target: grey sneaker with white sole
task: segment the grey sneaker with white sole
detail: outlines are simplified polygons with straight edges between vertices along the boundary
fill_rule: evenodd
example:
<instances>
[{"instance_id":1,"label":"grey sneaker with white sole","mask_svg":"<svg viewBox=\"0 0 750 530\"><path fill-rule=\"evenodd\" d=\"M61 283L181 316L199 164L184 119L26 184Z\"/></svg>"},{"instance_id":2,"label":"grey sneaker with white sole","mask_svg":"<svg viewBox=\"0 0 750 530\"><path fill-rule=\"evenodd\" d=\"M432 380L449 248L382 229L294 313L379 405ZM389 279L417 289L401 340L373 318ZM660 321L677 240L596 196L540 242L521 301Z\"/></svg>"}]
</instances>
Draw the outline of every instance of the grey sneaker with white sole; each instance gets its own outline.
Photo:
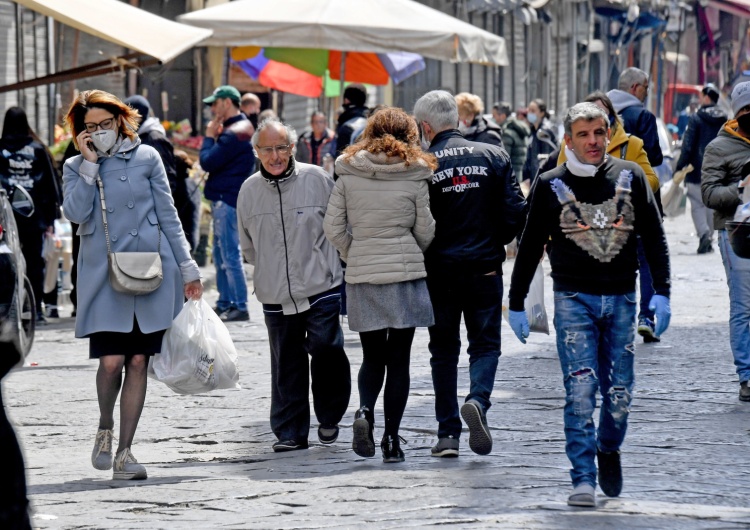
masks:
<instances>
[{"instance_id":1,"label":"grey sneaker with white sole","mask_svg":"<svg viewBox=\"0 0 750 530\"><path fill-rule=\"evenodd\" d=\"M131 452L129 448L125 448L115 455L114 463L113 480L142 480L147 478L147 474L146 469L143 465L139 464Z\"/></svg>"},{"instance_id":2,"label":"grey sneaker with white sole","mask_svg":"<svg viewBox=\"0 0 750 530\"><path fill-rule=\"evenodd\" d=\"M112 446L113 438L113 431L106 429L99 429L96 434L95 443L91 459L93 467L99 470L108 470L112 468L113 464Z\"/></svg>"}]
</instances>

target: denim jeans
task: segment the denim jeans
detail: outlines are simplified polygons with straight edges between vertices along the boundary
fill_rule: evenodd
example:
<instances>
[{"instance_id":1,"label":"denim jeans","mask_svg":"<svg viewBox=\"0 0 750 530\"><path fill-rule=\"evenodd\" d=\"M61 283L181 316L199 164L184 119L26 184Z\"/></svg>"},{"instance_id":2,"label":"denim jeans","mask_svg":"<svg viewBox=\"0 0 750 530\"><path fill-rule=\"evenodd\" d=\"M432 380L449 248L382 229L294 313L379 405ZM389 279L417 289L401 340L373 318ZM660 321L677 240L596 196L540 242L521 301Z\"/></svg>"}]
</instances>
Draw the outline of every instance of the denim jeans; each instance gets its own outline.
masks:
<instances>
[{"instance_id":1,"label":"denim jeans","mask_svg":"<svg viewBox=\"0 0 750 530\"><path fill-rule=\"evenodd\" d=\"M501 350L500 334L502 299L502 276L465 274L452 277L426 277L434 312L435 324L429 328L432 377L435 394L435 410L438 423L438 438L450 436L460 438L462 426L457 398L457 367L461 348L460 333L461 316L463 316L467 332L469 361L470 390L466 400L474 399L480 403L485 413L491 407L490 399Z\"/></svg>"},{"instance_id":2,"label":"denim jeans","mask_svg":"<svg viewBox=\"0 0 750 530\"><path fill-rule=\"evenodd\" d=\"M642 240L639 236L637 239L637 254L639 266L639 288L640 294L638 319L648 318L654 323L654 313L648 306L655 292L652 285L653 281L650 271L649 265L646 258Z\"/></svg>"},{"instance_id":3,"label":"denim jeans","mask_svg":"<svg viewBox=\"0 0 750 530\"><path fill-rule=\"evenodd\" d=\"M557 336L557 346L566 392L564 411L564 426L566 441L566 453L572 465L570 474L574 487L584 482L596 486L596 458L597 447L604 452L618 451L626 434L628 417L634 383L635 292L625 295L594 295L571 292L555 292L554 324ZM593 422L597 388L602 395L598 433Z\"/></svg>"},{"instance_id":4,"label":"denim jeans","mask_svg":"<svg viewBox=\"0 0 750 530\"><path fill-rule=\"evenodd\" d=\"M247 311L247 287L239 244L236 209L221 201L214 201L212 205L212 214L214 223L213 256L216 272L216 280L219 297L217 301L217 308L221 311L234 307L241 311Z\"/></svg>"},{"instance_id":5,"label":"denim jeans","mask_svg":"<svg viewBox=\"0 0 750 530\"><path fill-rule=\"evenodd\" d=\"M718 230L718 243L727 278L727 282L729 290L730 308L729 322L730 338L730 343L739 380L741 382L750 380L750 259L739 258L734 252L729 242L726 230Z\"/></svg>"},{"instance_id":6,"label":"denim jeans","mask_svg":"<svg viewBox=\"0 0 750 530\"><path fill-rule=\"evenodd\" d=\"M272 385L270 423L274 433L279 440L291 439L300 442L307 441L310 427L309 382L311 374L314 411L320 424L337 425L348 407L351 390L351 378L349 362L343 347L344 343L343 333L339 324L340 298L336 296L318 300L305 312L289 315L278 312L265 312L265 320L268 330L271 355L271 367Z\"/></svg>"}]
</instances>

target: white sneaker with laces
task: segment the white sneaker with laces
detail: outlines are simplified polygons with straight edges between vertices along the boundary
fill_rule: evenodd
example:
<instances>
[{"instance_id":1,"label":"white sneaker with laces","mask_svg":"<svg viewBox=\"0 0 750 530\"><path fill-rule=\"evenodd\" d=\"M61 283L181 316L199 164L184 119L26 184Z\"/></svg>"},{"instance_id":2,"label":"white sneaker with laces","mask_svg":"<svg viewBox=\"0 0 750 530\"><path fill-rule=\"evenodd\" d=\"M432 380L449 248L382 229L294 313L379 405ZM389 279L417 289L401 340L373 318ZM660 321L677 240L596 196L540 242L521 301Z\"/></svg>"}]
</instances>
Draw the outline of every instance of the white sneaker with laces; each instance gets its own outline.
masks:
<instances>
[{"instance_id":1,"label":"white sneaker with laces","mask_svg":"<svg viewBox=\"0 0 750 530\"><path fill-rule=\"evenodd\" d=\"M113 430L99 429L96 435L95 444L91 458L93 467L99 470L107 470L112 468L113 462L112 448L113 434Z\"/></svg>"},{"instance_id":2,"label":"white sneaker with laces","mask_svg":"<svg viewBox=\"0 0 750 530\"><path fill-rule=\"evenodd\" d=\"M113 480L142 480L147 478L147 474L146 469L143 465L139 464L128 447L116 454L114 462Z\"/></svg>"}]
</instances>

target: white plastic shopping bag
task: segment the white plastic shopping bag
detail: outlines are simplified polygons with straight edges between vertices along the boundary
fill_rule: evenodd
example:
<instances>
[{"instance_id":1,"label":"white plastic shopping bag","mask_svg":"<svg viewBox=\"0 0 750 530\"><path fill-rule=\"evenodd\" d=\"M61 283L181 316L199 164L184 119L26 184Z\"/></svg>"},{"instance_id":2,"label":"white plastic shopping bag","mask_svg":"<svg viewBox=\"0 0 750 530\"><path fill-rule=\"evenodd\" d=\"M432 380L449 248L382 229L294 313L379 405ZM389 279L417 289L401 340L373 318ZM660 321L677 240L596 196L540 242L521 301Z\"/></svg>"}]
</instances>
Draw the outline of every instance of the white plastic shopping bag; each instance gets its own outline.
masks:
<instances>
[{"instance_id":1,"label":"white plastic shopping bag","mask_svg":"<svg viewBox=\"0 0 750 530\"><path fill-rule=\"evenodd\" d=\"M548 319L544 303L544 274L541 261L537 267L526 298L524 302L524 306L529 324L529 328L531 332L535 332L549 334L549 326ZM509 318L508 301L506 296L503 301L502 314L507 323Z\"/></svg>"},{"instance_id":2,"label":"white plastic shopping bag","mask_svg":"<svg viewBox=\"0 0 750 530\"><path fill-rule=\"evenodd\" d=\"M153 356L149 362L148 376L165 384L175 392L181 394L197 394L217 389L240 388L237 364L237 353L228 330L225 325L205 300L188 300L163 337L161 353Z\"/></svg>"}]
</instances>

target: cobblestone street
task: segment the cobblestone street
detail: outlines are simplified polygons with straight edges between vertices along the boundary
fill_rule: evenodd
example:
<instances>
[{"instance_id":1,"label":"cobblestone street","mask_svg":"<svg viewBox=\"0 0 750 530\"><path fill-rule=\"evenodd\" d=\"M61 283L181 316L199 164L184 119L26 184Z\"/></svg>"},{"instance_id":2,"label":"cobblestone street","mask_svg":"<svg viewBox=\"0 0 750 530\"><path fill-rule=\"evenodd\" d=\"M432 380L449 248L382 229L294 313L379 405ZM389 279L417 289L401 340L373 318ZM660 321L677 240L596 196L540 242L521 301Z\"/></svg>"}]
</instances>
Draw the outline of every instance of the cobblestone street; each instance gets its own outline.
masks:
<instances>
[{"instance_id":1,"label":"cobblestone street","mask_svg":"<svg viewBox=\"0 0 750 530\"><path fill-rule=\"evenodd\" d=\"M660 344L637 344L636 391L623 456L625 484L620 499L608 499L599 491L597 510L573 509L565 504L570 487L562 424L564 392L553 336L533 334L525 346L517 341L507 324L503 324L503 350L488 418L494 438L493 452L484 458L470 452L465 432L458 460L432 459L429 450L436 436L426 328L418 330L413 344L411 392L400 434L407 440L405 463L384 465L379 456L364 460L351 451L351 425L358 403L356 376L362 356L358 336L344 324L347 351L352 367L353 392L338 442L331 447L318 444L313 417L309 450L274 455L268 417L270 405L270 365L267 336L259 303L251 296L251 322L228 324L239 353L242 389L183 397L150 380L146 404L132 452L148 469L149 479L141 482L111 481L111 473L92 469L90 459L98 418L95 384L96 361L88 361L88 342L74 338L69 306L60 320L38 330L27 364L4 380L6 403L25 452L34 528L80 529L109 528L414 528L449 524L459 528L583 528L736 529L750 527L750 505L743 485L750 474L750 404L737 401L738 385L728 341L728 295L720 254L696 255L697 242L689 215L666 221L672 259L672 324ZM468 387L468 355L461 355L459 389L461 401ZM546 277L547 312L552 310L551 279ZM376 440L380 440L382 407L376 409ZM505 263L506 290L513 261ZM213 302L216 290L208 289L207 300Z\"/></svg>"}]
</instances>

